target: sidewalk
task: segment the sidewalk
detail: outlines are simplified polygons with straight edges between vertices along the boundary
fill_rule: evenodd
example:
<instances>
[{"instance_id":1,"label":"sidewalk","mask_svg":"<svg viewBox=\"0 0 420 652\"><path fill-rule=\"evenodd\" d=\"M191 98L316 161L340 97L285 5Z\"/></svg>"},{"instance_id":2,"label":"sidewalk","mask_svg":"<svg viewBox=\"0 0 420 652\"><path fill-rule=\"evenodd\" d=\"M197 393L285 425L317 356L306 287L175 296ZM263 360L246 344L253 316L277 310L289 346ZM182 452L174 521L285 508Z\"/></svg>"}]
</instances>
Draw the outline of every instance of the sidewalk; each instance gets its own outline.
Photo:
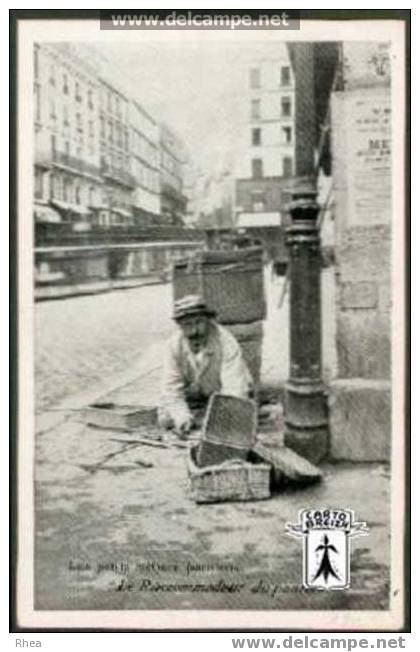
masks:
<instances>
[{"instance_id":1,"label":"sidewalk","mask_svg":"<svg viewBox=\"0 0 420 652\"><path fill-rule=\"evenodd\" d=\"M387 607L388 573L389 517L389 478L387 468L381 465L324 465L324 481L319 485L299 491L289 491L262 502L197 505L189 498L186 462L188 450L169 437L160 447L135 443L135 437L125 432L95 429L78 422L77 412L64 413L38 434L36 444L36 493L35 605L39 609L295 609L378 609ZM285 523L297 520L298 509L327 506L353 508L358 519L367 521L370 535L352 541L352 589L338 592L305 592L300 590L302 570L302 543L285 535ZM156 405L161 368L161 346L156 346L144 356L141 374L117 389L104 393L100 399L121 404ZM222 591L195 593L189 586L222 582ZM260 434L263 440L277 441L281 438L278 425L273 425ZM169 588L175 583L184 585L178 594Z\"/></svg>"},{"instance_id":2,"label":"sidewalk","mask_svg":"<svg viewBox=\"0 0 420 652\"><path fill-rule=\"evenodd\" d=\"M68 285L52 284L54 285L36 285L34 293L36 301L55 300L80 296L85 296L120 290L128 289L150 285L162 284L166 282L163 272L161 275L156 274L139 277L111 280L107 280L79 283Z\"/></svg>"}]
</instances>

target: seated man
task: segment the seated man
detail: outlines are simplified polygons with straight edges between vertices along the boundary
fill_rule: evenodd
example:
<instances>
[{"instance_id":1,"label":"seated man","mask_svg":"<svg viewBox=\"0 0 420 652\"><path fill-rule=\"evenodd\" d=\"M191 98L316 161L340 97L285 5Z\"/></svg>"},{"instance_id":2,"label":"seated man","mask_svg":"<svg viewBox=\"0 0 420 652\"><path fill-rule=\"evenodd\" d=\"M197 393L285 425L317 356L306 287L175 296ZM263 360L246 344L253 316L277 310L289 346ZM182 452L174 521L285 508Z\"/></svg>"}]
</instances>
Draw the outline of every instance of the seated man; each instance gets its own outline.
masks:
<instances>
[{"instance_id":1,"label":"seated man","mask_svg":"<svg viewBox=\"0 0 420 652\"><path fill-rule=\"evenodd\" d=\"M159 409L159 422L161 427L174 430L180 435L186 435L194 425L194 419L191 410L205 406L211 394L217 392L247 399L252 388L252 379L242 355L241 347L231 333L215 321L216 313L208 308L202 298L196 295L189 295L175 302L173 317L180 329L168 342L165 363L161 402Z\"/></svg>"}]
</instances>

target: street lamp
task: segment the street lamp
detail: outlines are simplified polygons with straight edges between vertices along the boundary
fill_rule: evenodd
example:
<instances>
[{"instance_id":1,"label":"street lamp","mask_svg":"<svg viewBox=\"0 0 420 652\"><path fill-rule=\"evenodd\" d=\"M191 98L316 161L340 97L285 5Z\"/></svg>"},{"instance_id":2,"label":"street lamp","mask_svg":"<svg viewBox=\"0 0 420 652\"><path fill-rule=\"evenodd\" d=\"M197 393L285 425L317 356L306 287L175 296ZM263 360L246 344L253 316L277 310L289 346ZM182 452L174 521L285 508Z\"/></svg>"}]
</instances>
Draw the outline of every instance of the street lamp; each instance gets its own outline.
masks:
<instances>
[{"instance_id":1,"label":"street lamp","mask_svg":"<svg viewBox=\"0 0 420 652\"><path fill-rule=\"evenodd\" d=\"M285 444L310 461L317 463L326 455L328 448L328 422L326 392L322 381L321 362L321 259L319 229L317 223L319 208L316 198L317 194L313 180L302 179L291 191L292 200L288 207L291 219L290 224L286 229L286 243L289 249L290 307L290 366L289 379L286 386L285 421Z\"/></svg>"}]
</instances>

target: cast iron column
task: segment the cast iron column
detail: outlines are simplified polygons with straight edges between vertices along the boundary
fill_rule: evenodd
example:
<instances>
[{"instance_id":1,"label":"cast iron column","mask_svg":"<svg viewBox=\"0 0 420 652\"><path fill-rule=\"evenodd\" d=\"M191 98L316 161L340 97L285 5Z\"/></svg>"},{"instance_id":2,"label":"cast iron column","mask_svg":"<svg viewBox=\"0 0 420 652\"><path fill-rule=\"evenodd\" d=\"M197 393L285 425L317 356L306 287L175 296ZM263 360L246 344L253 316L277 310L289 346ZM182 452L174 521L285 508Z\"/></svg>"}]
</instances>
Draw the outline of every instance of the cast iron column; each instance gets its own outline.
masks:
<instances>
[{"instance_id":1,"label":"cast iron column","mask_svg":"<svg viewBox=\"0 0 420 652\"><path fill-rule=\"evenodd\" d=\"M328 425L326 395L321 375L321 328L320 277L321 267L319 230L317 224L319 209L316 199L316 191L312 190L293 191L291 203L289 207L291 223L286 229L286 242L289 248L290 308L290 371L289 380L286 386L285 425L285 444L302 456L315 463L320 461L326 455L328 447Z\"/></svg>"}]
</instances>

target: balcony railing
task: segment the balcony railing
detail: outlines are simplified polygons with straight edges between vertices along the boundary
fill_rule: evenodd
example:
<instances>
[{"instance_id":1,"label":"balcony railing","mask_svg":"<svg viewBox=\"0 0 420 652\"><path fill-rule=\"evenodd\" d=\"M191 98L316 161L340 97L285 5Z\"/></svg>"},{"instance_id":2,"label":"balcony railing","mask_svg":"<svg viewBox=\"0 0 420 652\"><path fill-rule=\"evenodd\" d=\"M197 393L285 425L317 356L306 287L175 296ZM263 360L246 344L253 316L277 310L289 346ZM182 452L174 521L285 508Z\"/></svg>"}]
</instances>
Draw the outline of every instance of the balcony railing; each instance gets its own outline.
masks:
<instances>
[{"instance_id":1,"label":"balcony railing","mask_svg":"<svg viewBox=\"0 0 420 652\"><path fill-rule=\"evenodd\" d=\"M52 166L52 162L51 157L47 152L43 151L39 151L35 150L35 155L34 159L35 165L46 168L50 168Z\"/></svg>"},{"instance_id":2,"label":"balcony railing","mask_svg":"<svg viewBox=\"0 0 420 652\"><path fill-rule=\"evenodd\" d=\"M101 166L101 171L102 175L128 187L134 188L136 185L136 180L132 174L120 168L117 168L106 163L102 161Z\"/></svg>"},{"instance_id":3,"label":"balcony railing","mask_svg":"<svg viewBox=\"0 0 420 652\"><path fill-rule=\"evenodd\" d=\"M100 176L100 169L96 166L83 160L65 153L66 152L54 151L52 158L53 163L64 166L85 174L89 174L95 176Z\"/></svg>"},{"instance_id":4,"label":"balcony railing","mask_svg":"<svg viewBox=\"0 0 420 652\"><path fill-rule=\"evenodd\" d=\"M186 202L187 198L180 189L171 184L163 182L161 186L161 194L169 198L182 202Z\"/></svg>"}]
</instances>

